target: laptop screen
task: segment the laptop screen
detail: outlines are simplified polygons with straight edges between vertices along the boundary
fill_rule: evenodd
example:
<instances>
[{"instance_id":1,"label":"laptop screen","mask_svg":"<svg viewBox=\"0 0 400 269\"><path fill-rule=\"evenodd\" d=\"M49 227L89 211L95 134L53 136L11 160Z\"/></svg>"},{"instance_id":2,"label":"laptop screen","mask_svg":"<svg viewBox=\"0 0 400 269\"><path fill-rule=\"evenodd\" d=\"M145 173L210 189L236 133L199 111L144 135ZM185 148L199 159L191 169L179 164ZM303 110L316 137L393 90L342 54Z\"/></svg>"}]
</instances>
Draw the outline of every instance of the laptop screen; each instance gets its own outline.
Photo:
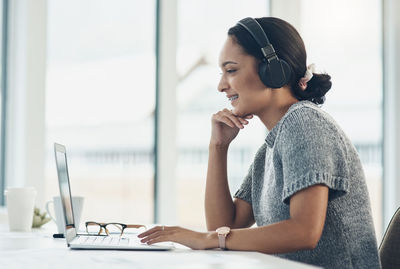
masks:
<instances>
[{"instance_id":1,"label":"laptop screen","mask_svg":"<svg viewBox=\"0 0 400 269\"><path fill-rule=\"evenodd\" d=\"M71 200L71 194L69 180L68 170L67 166L66 151L64 146L55 143L55 154L58 176L60 192L62 203L65 218L66 226L74 226L73 212Z\"/></svg>"}]
</instances>

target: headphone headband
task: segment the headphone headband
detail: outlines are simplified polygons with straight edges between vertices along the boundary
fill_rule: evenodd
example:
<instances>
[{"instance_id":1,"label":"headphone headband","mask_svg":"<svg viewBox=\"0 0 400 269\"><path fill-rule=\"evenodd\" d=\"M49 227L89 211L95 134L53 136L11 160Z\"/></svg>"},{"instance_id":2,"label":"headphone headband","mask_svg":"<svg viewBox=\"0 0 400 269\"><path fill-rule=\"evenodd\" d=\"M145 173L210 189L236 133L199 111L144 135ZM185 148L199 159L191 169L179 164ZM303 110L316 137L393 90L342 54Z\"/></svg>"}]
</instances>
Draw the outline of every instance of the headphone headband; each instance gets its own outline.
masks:
<instances>
[{"instance_id":1,"label":"headphone headband","mask_svg":"<svg viewBox=\"0 0 400 269\"><path fill-rule=\"evenodd\" d=\"M273 59L274 58L278 58L274 49L267 36L259 23L254 19L250 17L248 17L239 21L237 24L245 28L252 36L260 47L261 50L265 58L269 61Z\"/></svg>"}]
</instances>

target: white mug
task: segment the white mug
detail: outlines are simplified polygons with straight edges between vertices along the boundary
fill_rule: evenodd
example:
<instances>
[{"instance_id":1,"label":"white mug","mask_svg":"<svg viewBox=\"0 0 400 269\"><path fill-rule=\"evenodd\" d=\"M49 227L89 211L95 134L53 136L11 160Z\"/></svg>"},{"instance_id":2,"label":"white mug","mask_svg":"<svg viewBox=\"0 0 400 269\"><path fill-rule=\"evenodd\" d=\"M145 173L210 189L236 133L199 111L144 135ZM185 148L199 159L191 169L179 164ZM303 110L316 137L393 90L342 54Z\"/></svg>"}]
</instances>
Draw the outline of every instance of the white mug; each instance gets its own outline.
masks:
<instances>
[{"instance_id":1,"label":"white mug","mask_svg":"<svg viewBox=\"0 0 400 269\"><path fill-rule=\"evenodd\" d=\"M64 214L61 202L61 199L58 195L57 197L53 197L53 200L48 201L46 204L46 210L49 215L52 219L57 225L57 229L60 234L64 234L66 222L65 221ZM72 199L73 214L75 227L78 231L79 229L80 220L81 216L83 207L84 197L77 196L73 196ZM49 207L51 203L52 205L53 203L55 215L54 213L54 216L51 212Z\"/></svg>"},{"instance_id":2,"label":"white mug","mask_svg":"<svg viewBox=\"0 0 400 269\"><path fill-rule=\"evenodd\" d=\"M18 231L27 232L31 231L33 220L34 207L35 199L37 194L36 190L32 187L23 187L21 188L7 188L5 191L7 206L9 225L10 231Z\"/></svg>"}]
</instances>

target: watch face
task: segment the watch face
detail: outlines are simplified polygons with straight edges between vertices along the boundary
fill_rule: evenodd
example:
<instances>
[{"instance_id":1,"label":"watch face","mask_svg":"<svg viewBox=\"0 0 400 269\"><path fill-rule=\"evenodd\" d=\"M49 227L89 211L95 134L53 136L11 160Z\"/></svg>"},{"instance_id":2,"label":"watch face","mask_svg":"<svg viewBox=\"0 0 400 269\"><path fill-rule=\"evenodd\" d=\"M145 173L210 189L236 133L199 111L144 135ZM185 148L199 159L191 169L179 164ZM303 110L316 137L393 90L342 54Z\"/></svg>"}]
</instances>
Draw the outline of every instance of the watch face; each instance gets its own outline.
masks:
<instances>
[{"instance_id":1,"label":"watch face","mask_svg":"<svg viewBox=\"0 0 400 269\"><path fill-rule=\"evenodd\" d=\"M230 232L230 228L225 226L223 227L221 227L216 230L217 233L220 234L228 234Z\"/></svg>"}]
</instances>

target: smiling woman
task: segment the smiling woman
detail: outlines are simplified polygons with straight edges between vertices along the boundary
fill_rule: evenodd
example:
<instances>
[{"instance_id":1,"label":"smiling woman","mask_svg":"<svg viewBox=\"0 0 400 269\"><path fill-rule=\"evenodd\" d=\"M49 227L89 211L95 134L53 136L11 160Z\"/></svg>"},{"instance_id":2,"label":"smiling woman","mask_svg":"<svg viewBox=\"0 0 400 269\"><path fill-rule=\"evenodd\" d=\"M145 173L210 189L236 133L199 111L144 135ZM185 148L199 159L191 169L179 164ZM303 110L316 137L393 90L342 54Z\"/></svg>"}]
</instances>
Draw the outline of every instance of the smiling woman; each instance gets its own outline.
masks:
<instances>
[{"instance_id":1,"label":"smiling woman","mask_svg":"<svg viewBox=\"0 0 400 269\"><path fill-rule=\"evenodd\" d=\"M259 19L245 18L228 31L228 37L220 54L220 65L223 70L218 90L226 93L232 104L234 110L224 109L212 115L212 130L209 147L209 156L205 200L206 218L208 233L200 233L178 227L156 227L139 235L143 242L150 244L165 241L174 241L196 249L220 247L235 250L245 250L276 254L282 257L328 268L380 268L375 233L372 220L369 198L363 170L359 157L353 145L336 122L317 105L324 102L326 92L331 88L330 75L314 73L312 67L306 67L306 53L302 39L293 26L280 19L268 17ZM269 132L258 152L241 186L232 199L227 181L227 157L230 144L253 115L259 118ZM255 222L258 227L250 228Z\"/></svg>"}]
</instances>

